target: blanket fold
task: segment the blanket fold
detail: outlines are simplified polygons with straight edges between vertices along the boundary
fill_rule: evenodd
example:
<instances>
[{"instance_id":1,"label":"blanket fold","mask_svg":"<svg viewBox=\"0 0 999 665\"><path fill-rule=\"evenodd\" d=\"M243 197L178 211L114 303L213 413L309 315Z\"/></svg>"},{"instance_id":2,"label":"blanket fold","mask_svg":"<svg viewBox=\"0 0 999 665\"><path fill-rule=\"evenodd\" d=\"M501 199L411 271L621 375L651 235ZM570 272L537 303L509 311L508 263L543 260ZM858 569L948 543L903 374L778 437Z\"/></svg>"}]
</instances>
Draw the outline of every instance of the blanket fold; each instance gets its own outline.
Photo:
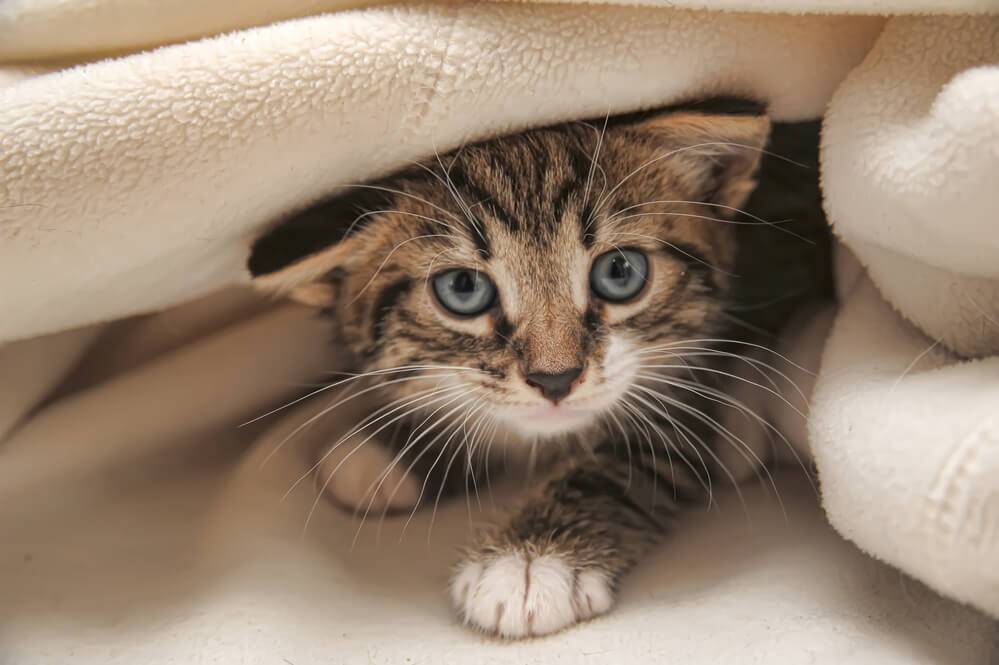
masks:
<instances>
[{"instance_id":1,"label":"blanket fold","mask_svg":"<svg viewBox=\"0 0 999 665\"><path fill-rule=\"evenodd\" d=\"M999 18L891 18L865 62L852 72L833 97L824 124L822 174L826 207L834 230L868 270L858 286L841 290L842 310L829 338L811 407L810 442L821 477L824 504L834 526L863 549L915 575L940 590L999 616L999 583L993 563L999 556L999 430L996 419L999 398L999 198L999 73Z\"/></svg>"},{"instance_id":2,"label":"blanket fold","mask_svg":"<svg viewBox=\"0 0 999 665\"><path fill-rule=\"evenodd\" d=\"M597 116L723 92L767 99L776 119L818 116L842 76L861 60L883 24L876 18L761 16L630 8L486 4L477 5L413 5L299 20L40 76L0 90L0 206L0 228L0 279L6 315L0 319L0 340L18 339L178 304L245 278L246 246L263 226L341 185L353 183L478 137L581 116Z\"/></svg>"},{"instance_id":3,"label":"blanket fold","mask_svg":"<svg viewBox=\"0 0 999 665\"><path fill-rule=\"evenodd\" d=\"M20 497L34 496L54 529L60 512L40 498L38 488L84 483L101 495L104 479L154 470L172 448L239 438L248 455L210 480L230 491L205 493L230 523L262 529L261 501L273 502L302 471L303 458L287 457L278 472L251 472L274 444L273 433L237 426L322 378L330 352L325 328L306 311L236 293L196 301L225 287L245 285L247 247L266 226L336 189L476 139L572 118L600 116L723 93L765 100L777 121L824 117L821 171L826 211L843 250L836 265L840 307L801 321L781 353L817 368L806 427L776 404L762 405L815 460L826 516L843 537L944 594L999 618L999 415L999 187L999 17L993 0L893 0L647 1L591 3L439 3L388 5L321 15L361 4L352 0L250 1L238 17L227 3L131 0L43 0L0 4L0 63L0 96L0 345L0 495L13 507ZM858 596L879 608L851 634L867 637L903 615L901 663L989 663L989 622L974 612L920 591L925 613L877 605L865 584L900 602L880 578L893 575L850 559ZM3 530L45 543L18 508L0 514ZM200 39L62 69L57 58L82 59L207 36ZM196 526L223 550L231 533L215 522ZM974 13L978 16L847 16L864 8L883 13ZM162 484L163 514L192 508ZM16 578L23 552L8 548L0 575ZM696 11L687 8L756 9L772 14ZM921 647L915 625L938 627ZM282 531L279 546L309 559ZM826 662L841 663L843 651L828 649ZM202 485L194 471L176 486ZM351 526L323 517L342 536ZM961 642L946 661L948 641ZM125 324L108 322L148 314Z\"/></svg>"}]
</instances>

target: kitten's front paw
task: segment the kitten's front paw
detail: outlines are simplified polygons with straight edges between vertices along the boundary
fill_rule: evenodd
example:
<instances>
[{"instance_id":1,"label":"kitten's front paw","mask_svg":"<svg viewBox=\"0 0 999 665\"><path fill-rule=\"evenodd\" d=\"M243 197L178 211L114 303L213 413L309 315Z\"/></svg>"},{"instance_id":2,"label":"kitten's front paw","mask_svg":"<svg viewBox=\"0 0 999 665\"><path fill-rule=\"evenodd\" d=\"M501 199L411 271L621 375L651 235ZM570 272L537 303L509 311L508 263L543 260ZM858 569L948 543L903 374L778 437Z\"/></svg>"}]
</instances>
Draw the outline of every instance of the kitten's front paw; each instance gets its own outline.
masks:
<instances>
[{"instance_id":1,"label":"kitten's front paw","mask_svg":"<svg viewBox=\"0 0 999 665\"><path fill-rule=\"evenodd\" d=\"M375 515L409 512L415 508L420 496L421 486L417 479L406 472L406 464L395 459L389 451L373 440L359 445L349 440L328 453L322 461L317 471L317 479L328 496L336 505L350 512Z\"/></svg>"},{"instance_id":2,"label":"kitten's front paw","mask_svg":"<svg viewBox=\"0 0 999 665\"><path fill-rule=\"evenodd\" d=\"M610 580L606 573L594 568L575 569L562 555L551 553L533 556L521 551L512 552L464 562L452 580L451 589L452 601L465 623L485 632L509 638L518 638L550 634L573 624L607 612L613 604L613 593Z\"/></svg>"}]
</instances>

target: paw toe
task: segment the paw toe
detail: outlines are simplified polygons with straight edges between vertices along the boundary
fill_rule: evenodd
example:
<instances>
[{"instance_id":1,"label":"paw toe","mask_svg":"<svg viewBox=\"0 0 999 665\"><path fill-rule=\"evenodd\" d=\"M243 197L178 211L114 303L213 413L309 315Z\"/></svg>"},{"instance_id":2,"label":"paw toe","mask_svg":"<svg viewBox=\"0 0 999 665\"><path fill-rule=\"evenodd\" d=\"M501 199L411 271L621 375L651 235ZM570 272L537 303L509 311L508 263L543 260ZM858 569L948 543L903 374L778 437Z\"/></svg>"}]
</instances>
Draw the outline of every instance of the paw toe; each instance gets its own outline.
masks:
<instances>
[{"instance_id":1,"label":"paw toe","mask_svg":"<svg viewBox=\"0 0 999 665\"><path fill-rule=\"evenodd\" d=\"M605 612L610 608L613 598L607 576L596 570L575 571L562 557L552 554L532 558L523 553L517 552L478 561L470 561L463 564L451 583L451 600L466 623L485 632L511 638L545 635Z\"/></svg>"}]
</instances>

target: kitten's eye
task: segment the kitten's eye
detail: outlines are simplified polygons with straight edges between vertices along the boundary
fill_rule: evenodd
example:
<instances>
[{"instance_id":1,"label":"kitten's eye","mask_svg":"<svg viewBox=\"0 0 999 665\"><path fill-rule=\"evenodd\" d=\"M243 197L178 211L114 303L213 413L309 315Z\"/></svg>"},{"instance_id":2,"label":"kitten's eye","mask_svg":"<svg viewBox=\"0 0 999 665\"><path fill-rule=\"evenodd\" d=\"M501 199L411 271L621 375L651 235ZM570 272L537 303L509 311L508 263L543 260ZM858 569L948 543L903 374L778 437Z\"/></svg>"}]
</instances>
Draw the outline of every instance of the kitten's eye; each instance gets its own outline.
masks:
<instances>
[{"instance_id":1,"label":"kitten's eye","mask_svg":"<svg viewBox=\"0 0 999 665\"><path fill-rule=\"evenodd\" d=\"M435 295L444 308L454 314L467 317L479 315L492 307L496 299L496 288L490 279L483 273L469 269L455 269L438 274L433 281L433 287Z\"/></svg>"},{"instance_id":2,"label":"kitten's eye","mask_svg":"<svg viewBox=\"0 0 999 665\"><path fill-rule=\"evenodd\" d=\"M636 296L644 287L648 273L649 263L645 254L635 249L616 249L599 256L594 262L590 275L591 288L600 298L612 302L624 302Z\"/></svg>"}]
</instances>

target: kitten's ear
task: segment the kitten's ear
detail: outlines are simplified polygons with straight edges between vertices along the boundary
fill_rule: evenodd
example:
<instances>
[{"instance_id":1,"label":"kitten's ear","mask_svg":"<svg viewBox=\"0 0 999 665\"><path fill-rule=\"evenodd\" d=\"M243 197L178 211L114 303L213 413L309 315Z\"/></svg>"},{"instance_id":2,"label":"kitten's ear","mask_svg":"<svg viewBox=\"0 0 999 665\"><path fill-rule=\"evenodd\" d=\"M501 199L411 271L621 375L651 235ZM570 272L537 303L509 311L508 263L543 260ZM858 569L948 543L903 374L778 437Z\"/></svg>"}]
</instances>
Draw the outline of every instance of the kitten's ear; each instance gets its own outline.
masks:
<instances>
[{"instance_id":1,"label":"kitten's ear","mask_svg":"<svg viewBox=\"0 0 999 665\"><path fill-rule=\"evenodd\" d=\"M690 107L679 108L648 116L636 124L636 128L641 128L654 133L659 141L679 157L708 158L711 167L702 173L703 183L702 201L740 209L756 186L755 175L770 133L770 122L763 105L741 100L709 100Z\"/></svg>"},{"instance_id":2,"label":"kitten's ear","mask_svg":"<svg viewBox=\"0 0 999 665\"><path fill-rule=\"evenodd\" d=\"M365 212L379 209L377 197L366 190L352 190L349 194L320 202L290 217L268 231L253 243L247 265L255 286L260 289L287 296L306 305L324 307L331 305L336 295L333 275L350 269L359 256L359 251L376 222L375 216Z\"/></svg>"}]
</instances>

